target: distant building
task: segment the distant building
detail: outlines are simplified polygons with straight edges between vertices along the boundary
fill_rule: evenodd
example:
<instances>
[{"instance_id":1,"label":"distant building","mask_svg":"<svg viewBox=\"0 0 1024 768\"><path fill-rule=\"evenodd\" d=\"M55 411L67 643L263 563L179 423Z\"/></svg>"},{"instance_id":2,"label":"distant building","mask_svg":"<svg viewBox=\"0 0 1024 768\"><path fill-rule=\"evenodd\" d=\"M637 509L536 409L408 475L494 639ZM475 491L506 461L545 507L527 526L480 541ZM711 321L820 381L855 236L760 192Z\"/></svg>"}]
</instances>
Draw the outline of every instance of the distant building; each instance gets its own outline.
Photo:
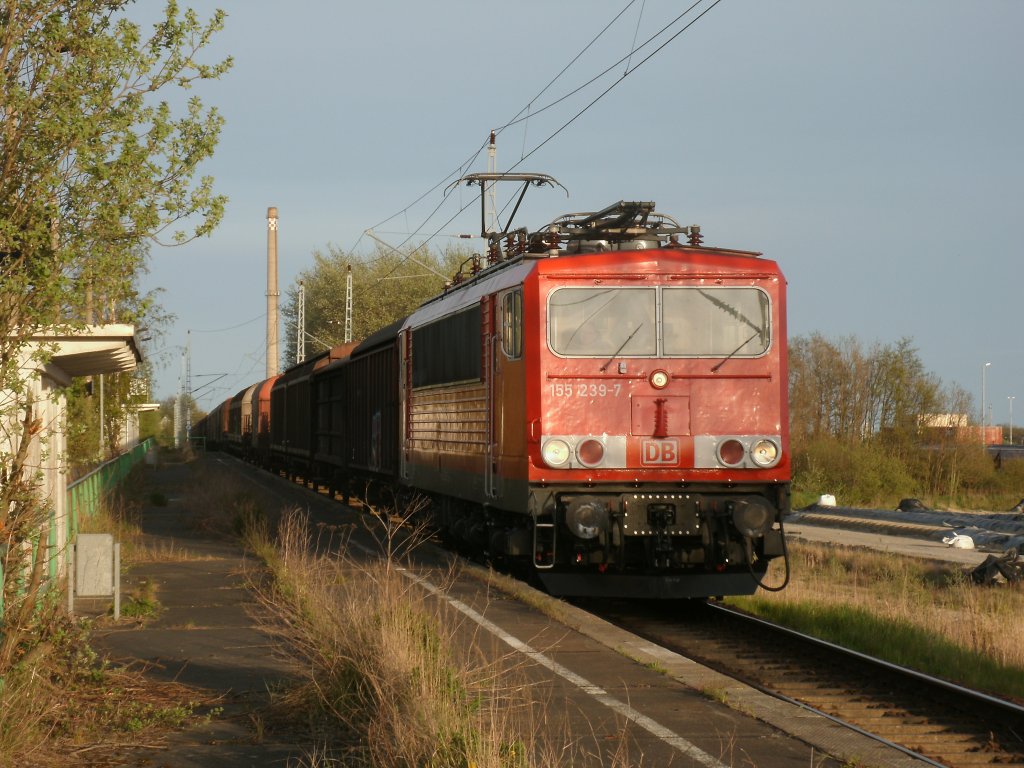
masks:
<instances>
[{"instance_id":1,"label":"distant building","mask_svg":"<svg viewBox=\"0 0 1024 768\"><path fill-rule=\"evenodd\" d=\"M929 432L937 439L953 440L963 443L974 443L988 445L1000 445L1003 441L1003 433L1001 425L991 426L971 425L967 414L951 413L925 414L920 416L918 421L919 429L923 432Z\"/></svg>"},{"instance_id":2,"label":"distant building","mask_svg":"<svg viewBox=\"0 0 1024 768\"><path fill-rule=\"evenodd\" d=\"M924 428L947 429L960 429L968 427L968 418L966 414L947 413L943 414L925 414L919 417L919 427Z\"/></svg>"}]
</instances>

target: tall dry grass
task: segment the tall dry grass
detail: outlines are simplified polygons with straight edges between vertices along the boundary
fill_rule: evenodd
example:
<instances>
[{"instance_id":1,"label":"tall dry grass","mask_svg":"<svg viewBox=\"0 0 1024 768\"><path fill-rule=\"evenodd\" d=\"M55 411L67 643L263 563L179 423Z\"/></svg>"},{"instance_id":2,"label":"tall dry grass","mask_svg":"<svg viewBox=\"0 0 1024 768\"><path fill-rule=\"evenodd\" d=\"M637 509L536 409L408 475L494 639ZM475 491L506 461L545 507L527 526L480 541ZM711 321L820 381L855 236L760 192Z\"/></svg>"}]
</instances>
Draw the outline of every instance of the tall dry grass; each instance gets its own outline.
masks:
<instances>
[{"instance_id":1,"label":"tall dry grass","mask_svg":"<svg viewBox=\"0 0 1024 768\"><path fill-rule=\"evenodd\" d=\"M785 591L729 600L735 605L795 628L891 661L1001 695L1024 699L1024 594L1020 585L982 587L972 584L963 566L939 563L858 548L804 543L791 543L792 578ZM781 580L781 563L773 563L769 579Z\"/></svg>"},{"instance_id":2,"label":"tall dry grass","mask_svg":"<svg viewBox=\"0 0 1024 768\"><path fill-rule=\"evenodd\" d=\"M141 522L144 506L165 507L170 503L163 493L151 490L151 469L144 464L133 469L122 485L104 495L95 511L79 518L79 533L110 533L121 546L121 559L123 568L129 568L140 562L180 562L208 558L170 540L154 540L146 538ZM196 469L195 473L197 492L189 494L189 506L195 509L187 523L192 529L202 529L210 524L210 518L217 518L225 531L230 532L232 524L238 527L242 515L254 514L255 505L239 482L227 482L226 488L214 482L212 490L202 469Z\"/></svg>"},{"instance_id":3,"label":"tall dry grass","mask_svg":"<svg viewBox=\"0 0 1024 768\"><path fill-rule=\"evenodd\" d=\"M311 528L305 515L293 510L283 515L275 541L270 538L266 525L255 525L247 536L248 546L267 563L270 576L255 585L262 604L273 619L270 627L306 677L302 685L279 695L280 709L319 722L320 733L341 732L344 738L309 755L308 765L331 765L508 768L571 764L577 757L606 753L602 758L608 766L639 765L629 757L628 734L622 733L609 751L607 735L570 733L562 712L555 713L530 685L521 662L507 652L483 657L487 644L456 610L428 595L406 576L397 558L358 558L347 545L349 529ZM402 551L406 546L384 544L385 551Z\"/></svg>"},{"instance_id":4,"label":"tall dry grass","mask_svg":"<svg viewBox=\"0 0 1024 768\"><path fill-rule=\"evenodd\" d=\"M127 560L131 559L134 549L140 542L142 535L140 520L141 499L144 492L145 482L145 467L137 466L129 474L121 486L117 487L102 496L96 510L91 513L81 515L78 521L78 531L84 533L112 533L115 539L122 544L122 557Z\"/></svg>"}]
</instances>

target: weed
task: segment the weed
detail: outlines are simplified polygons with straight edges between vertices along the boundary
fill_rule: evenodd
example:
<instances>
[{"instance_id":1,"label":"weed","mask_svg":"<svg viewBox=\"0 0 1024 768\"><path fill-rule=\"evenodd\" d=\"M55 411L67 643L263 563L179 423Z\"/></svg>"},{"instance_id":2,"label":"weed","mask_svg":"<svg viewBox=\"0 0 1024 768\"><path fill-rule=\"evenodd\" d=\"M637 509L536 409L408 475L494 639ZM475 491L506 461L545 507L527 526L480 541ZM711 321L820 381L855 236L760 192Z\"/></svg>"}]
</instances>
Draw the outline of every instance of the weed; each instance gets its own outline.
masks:
<instances>
[{"instance_id":1,"label":"weed","mask_svg":"<svg viewBox=\"0 0 1024 768\"><path fill-rule=\"evenodd\" d=\"M136 733L154 726L165 726L175 728L182 727L191 717L196 704L192 702L182 705L177 705L162 707L147 703L133 703L128 704L122 713L121 727L128 732Z\"/></svg>"},{"instance_id":2,"label":"weed","mask_svg":"<svg viewBox=\"0 0 1024 768\"><path fill-rule=\"evenodd\" d=\"M142 598L131 597L121 605L121 614L128 618L136 618L141 619L150 618L154 616L159 612L160 606L158 602Z\"/></svg>"},{"instance_id":3,"label":"weed","mask_svg":"<svg viewBox=\"0 0 1024 768\"><path fill-rule=\"evenodd\" d=\"M663 665L657 662L652 661L644 664L645 667L650 670L664 676L669 676L669 670Z\"/></svg>"},{"instance_id":4,"label":"weed","mask_svg":"<svg viewBox=\"0 0 1024 768\"><path fill-rule=\"evenodd\" d=\"M728 704L728 695L725 689L715 686L706 686L699 689L699 692L706 698L722 704Z\"/></svg>"},{"instance_id":5,"label":"weed","mask_svg":"<svg viewBox=\"0 0 1024 768\"><path fill-rule=\"evenodd\" d=\"M249 714L249 718L251 726L252 735L252 743L257 744L262 744L265 737L265 721L263 716L258 713L254 712Z\"/></svg>"},{"instance_id":6,"label":"weed","mask_svg":"<svg viewBox=\"0 0 1024 768\"><path fill-rule=\"evenodd\" d=\"M156 597L156 584L149 580L142 580L136 590L131 593L121 606L121 612L124 617L144 619L153 617L158 614L161 608L160 602Z\"/></svg>"}]
</instances>

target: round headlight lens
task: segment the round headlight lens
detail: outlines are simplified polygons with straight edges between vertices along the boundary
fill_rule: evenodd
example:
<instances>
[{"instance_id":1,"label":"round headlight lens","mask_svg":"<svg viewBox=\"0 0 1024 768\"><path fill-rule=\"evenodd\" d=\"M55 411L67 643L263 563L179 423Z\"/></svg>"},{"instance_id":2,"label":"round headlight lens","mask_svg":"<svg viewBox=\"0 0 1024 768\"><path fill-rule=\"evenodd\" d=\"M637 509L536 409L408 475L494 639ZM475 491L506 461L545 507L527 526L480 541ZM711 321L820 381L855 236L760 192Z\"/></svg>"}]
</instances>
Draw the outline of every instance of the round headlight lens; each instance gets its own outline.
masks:
<instances>
[{"instance_id":1,"label":"round headlight lens","mask_svg":"<svg viewBox=\"0 0 1024 768\"><path fill-rule=\"evenodd\" d=\"M609 520L608 504L594 498L583 497L569 502L566 508L566 524L572 533L578 538L584 540L591 540L595 538L603 531L608 530Z\"/></svg>"},{"instance_id":2,"label":"round headlight lens","mask_svg":"<svg viewBox=\"0 0 1024 768\"><path fill-rule=\"evenodd\" d=\"M761 439L752 446L750 454L754 463L761 467L768 467L773 465L778 461L780 453L778 445L774 441L766 439Z\"/></svg>"},{"instance_id":3,"label":"round headlight lens","mask_svg":"<svg viewBox=\"0 0 1024 768\"><path fill-rule=\"evenodd\" d=\"M604 457L605 448L603 444L598 440L590 438L584 440L578 445L576 450L577 456L581 464L590 467L600 464Z\"/></svg>"},{"instance_id":4,"label":"round headlight lens","mask_svg":"<svg viewBox=\"0 0 1024 768\"><path fill-rule=\"evenodd\" d=\"M649 380L652 387L659 389L666 387L669 382L669 376L667 372L663 370L655 370L650 376Z\"/></svg>"},{"instance_id":5,"label":"round headlight lens","mask_svg":"<svg viewBox=\"0 0 1024 768\"><path fill-rule=\"evenodd\" d=\"M736 502L733 509L733 522L737 529L745 536L749 537L762 536L772 527L774 520L774 511L767 502L759 499L744 499Z\"/></svg>"},{"instance_id":6,"label":"round headlight lens","mask_svg":"<svg viewBox=\"0 0 1024 768\"><path fill-rule=\"evenodd\" d=\"M721 462L728 466L737 466L743 462L745 451L743 444L738 440L731 438L719 443L718 450L718 455Z\"/></svg>"},{"instance_id":7,"label":"round headlight lens","mask_svg":"<svg viewBox=\"0 0 1024 768\"><path fill-rule=\"evenodd\" d=\"M547 464L552 467L559 467L565 464L569 460L570 454L570 447L566 441L559 439L550 439L542 446L542 457Z\"/></svg>"}]
</instances>

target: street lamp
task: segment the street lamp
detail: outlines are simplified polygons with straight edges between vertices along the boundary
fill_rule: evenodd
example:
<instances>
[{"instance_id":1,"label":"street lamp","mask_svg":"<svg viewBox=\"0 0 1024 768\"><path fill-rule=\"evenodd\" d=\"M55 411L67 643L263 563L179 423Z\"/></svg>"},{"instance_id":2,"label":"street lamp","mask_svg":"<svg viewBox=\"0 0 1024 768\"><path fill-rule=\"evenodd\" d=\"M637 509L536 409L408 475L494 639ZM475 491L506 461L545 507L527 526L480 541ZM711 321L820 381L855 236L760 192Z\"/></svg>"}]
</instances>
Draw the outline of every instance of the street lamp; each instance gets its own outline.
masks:
<instances>
[{"instance_id":1,"label":"street lamp","mask_svg":"<svg viewBox=\"0 0 1024 768\"><path fill-rule=\"evenodd\" d=\"M1009 442L1012 446L1013 442L1013 401L1015 398L1015 396L1008 396L1009 406Z\"/></svg>"},{"instance_id":2,"label":"street lamp","mask_svg":"<svg viewBox=\"0 0 1024 768\"><path fill-rule=\"evenodd\" d=\"M986 422L987 376L987 368L991 366L991 362L987 362L983 365L982 372L982 421L981 440L983 447L986 443Z\"/></svg>"}]
</instances>

